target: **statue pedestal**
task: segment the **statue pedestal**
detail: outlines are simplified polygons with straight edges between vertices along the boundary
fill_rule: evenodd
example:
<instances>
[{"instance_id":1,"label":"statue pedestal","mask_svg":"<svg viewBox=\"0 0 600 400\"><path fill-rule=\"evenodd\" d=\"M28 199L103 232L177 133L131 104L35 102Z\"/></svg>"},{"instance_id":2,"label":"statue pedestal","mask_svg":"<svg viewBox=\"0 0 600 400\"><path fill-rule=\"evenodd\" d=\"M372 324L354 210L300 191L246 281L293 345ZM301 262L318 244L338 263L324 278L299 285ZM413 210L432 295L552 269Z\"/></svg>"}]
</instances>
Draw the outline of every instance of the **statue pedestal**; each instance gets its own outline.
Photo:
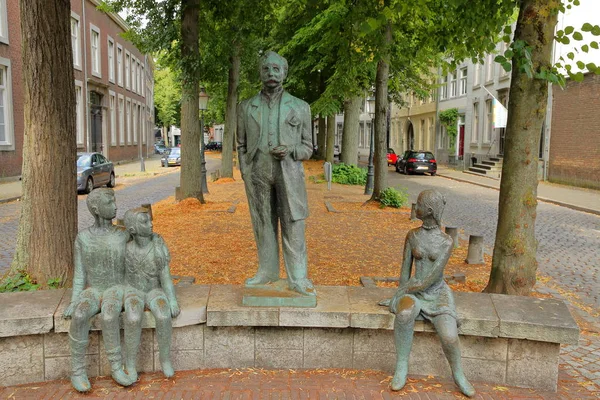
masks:
<instances>
[{"instance_id":1,"label":"statue pedestal","mask_svg":"<svg viewBox=\"0 0 600 400\"><path fill-rule=\"evenodd\" d=\"M242 304L245 306L282 307L302 307L311 308L316 307L317 301L316 295L304 295L289 289L287 280L281 279L279 281L263 285L244 286Z\"/></svg>"}]
</instances>

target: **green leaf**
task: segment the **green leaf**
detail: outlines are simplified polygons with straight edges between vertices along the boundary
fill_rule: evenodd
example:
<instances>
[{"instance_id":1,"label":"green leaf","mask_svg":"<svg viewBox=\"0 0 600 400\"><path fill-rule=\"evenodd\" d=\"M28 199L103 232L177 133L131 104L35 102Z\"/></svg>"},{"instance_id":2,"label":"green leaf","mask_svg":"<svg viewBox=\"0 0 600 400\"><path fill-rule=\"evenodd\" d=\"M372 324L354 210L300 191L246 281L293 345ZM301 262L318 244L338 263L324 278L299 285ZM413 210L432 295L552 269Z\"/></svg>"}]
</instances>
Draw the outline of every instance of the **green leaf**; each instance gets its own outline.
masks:
<instances>
[{"instance_id":1,"label":"green leaf","mask_svg":"<svg viewBox=\"0 0 600 400\"><path fill-rule=\"evenodd\" d=\"M511 59L513 57L514 53L511 49L509 49L505 51L504 55L507 59Z\"/></svg>"},{"instance_id":2,"label":"green leaf","mask_svg":"<svg viewBox=\"0 0 600 400\"><path fill-rule=\"evenodd\" d=\"M574 54L573 52L569 52L567 55L567 58L571 59L569 60L574 60Z\"/></svg>"},{"instance_id":3,"label":"green leaf","mask_svg":"<svg viewBox=\"0 0 600 400\"><path fill-rule=\"evenodd\" d=\"M497 55L494 59L495 62L499 63L503 63L507 61L505 57L500 55Z\"/></svg>"},{"instance_id":4,"label":"green leaf","mask_svg":"<svg viewBox=\"0 0 600 400\"><path fill-rule=\"evenodd\" d=\"M572 65L568 64L566 66L565 64L565 69L569 72L571 71L572 67Z\"/></svg>"},{"instance_id":5,"label":"green leaf","mask_svg":"<svg viewBox=\"0 0 600 400\"><path fill-rule=\"evenodd\" d=\"M585 67L585 63L581 61L577 61L576 63L579 69L584 69Z\"/></svg>"},{"instance_id":6,"label":"green leaf","mask_svg":"<svg viewBox=\"0 0 600 400\"><path fill-rule=\"evenodd\" d=\"M581 48L582 51L586 53L588 53L589 49L589 46L587 45L583 45Z\"/></svg>"},{"instance_id":7,"label":"green leaf","mask_svg":"<svg viewBox=\"0 0 600 400\"><path fill-rule=\"evenodd\" d=\"M600 36L600 26L596 25L592 28L591 33L592 35L596 36Z\"/></svg>"},{"instance_id":8,"label":"green leaf","mask_svg":"<svg viewBox=\"0 0 600 400\"><path fill-rule=\"evenodd\" d=\"M506 72L510 72L512 67L511 63L507 62L503 62L505 63L501 63L501 65Z\"/></svg>"},{"instance_id":9,"label":"green leaf","mask_svg":"<svg viewBox=\"0 0 600 400\"><path fill-rule=\"evenodd\" d=\"M594 41L593 41L591 42L590 43L590 47L592 47L594 49L599 49L599 45L598 42Z\"/></svg>"},{"instance_id":10,"label":"green leaf","mask_svg":"<svg viewBox=\"0 0 600 400\"><path fill-rule=\"evenodd\" d=\"M565 36L560 39L560 41L561 43L566 45L570 44L570 39L567 37Z\"/></svg>"},{"instance_id":11,"label":"green leaf","mask_svg":"<svg viewBox=\"0 0 600 400\"><path fill-rule=\"evenodd\" d=\"M556 32L556 36L560 38L560 37L564 36L564 32L563 30L559 30Z\"/></svg>"},{"instance_id":12,"label":"green leaf","mask_svg":"<svg viewBox=\"0 0 600 400\"><path fill-rule=\"evenodd\" d=\"M589 22L588 24L587 22L583 24L581 30L584 32L591 32L593 28L593 27Z\"/></svg>"},{"instance_id":13,"label":"green leaf","mask_svg":"<svg viewBox=\"0 0 600 400\"><path fill-rule=\"evenodd\" d=\"M579 6L580 4L580 0L574 0L573 3L575 6Z\"/></svg>"},{"instance_id":14,"label":"green leaf","mask_svg":"<svg viewBox=\"0 0 600 400\"><path fill-rule=\"evenodd\" d=\"M574 32L572 36L574 40L580 41L583 40L583 37L581 33L579 32Z\"/></svg>"},{"instance_id":15,"label":"green leaf","mask_svg":"<svg viewBox=\"0 0 600 400\"><path fill-rule=\"evenodd\" d=\"M573 75L573 79L578 82L580 82L584 80L584 74L581 72L579 72Z\"/></svg>"},{"instance_id":16,"label":"green leaf","mask_svg":"<svg viewBox=\"0 0 600 400\"><path fill-rule=\"evenodd\" d=\"M585 65L589 72L590 71L596 71L598 68L595 63L591 62Z\"/></svg>"},{"instance_id":17,"label":"green leaf","mask_svg":"<svg viewBox=\"0 0 600 400\"><path fill-rule=\"evenodd\" d=\"M506 34L511 34L512 32L512 27L510 25L506 25L508 26L505 26L503 32Z\"/></svg>"},{"instance_id":18,"label":"green leaf","mask_svg":"<svg viewBox=\"0 0 600 400\"><path fill-rule=\"evenodd\" d=\"M573 33L574 31L574 27L572 26L566 26L564 30L565 34L569 35Z\"/></svg>"}]
</instances>

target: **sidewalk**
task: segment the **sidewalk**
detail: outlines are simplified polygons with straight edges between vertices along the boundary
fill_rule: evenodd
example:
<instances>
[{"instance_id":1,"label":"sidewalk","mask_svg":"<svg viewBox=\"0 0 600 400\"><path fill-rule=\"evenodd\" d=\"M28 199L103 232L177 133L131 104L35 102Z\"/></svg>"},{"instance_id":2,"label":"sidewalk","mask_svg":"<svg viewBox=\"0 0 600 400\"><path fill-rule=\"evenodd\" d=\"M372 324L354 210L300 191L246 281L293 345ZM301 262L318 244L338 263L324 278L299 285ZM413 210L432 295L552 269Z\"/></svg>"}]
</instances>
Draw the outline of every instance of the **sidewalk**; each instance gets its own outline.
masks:
<instances>
[{"instance_id":1,"label":"sidewalk","mask_svg":"<svg viewBox=\"0 0 600 400\"><path fill-rule=\"evenodd\" d=\"M589 189L585 189L569 186L549 183L540 181L538 184L538 200L555 204L577 210L600 215L600 191ZM437 174L439 176L484 187L500 190L500 180L484 177L440 166Z\"/></svg>"},{"instance_id":2,"label":"sidewalk","mask_svg":"<svg viewBox=\"0 0 600 400\"><path fill-rule=\"evenodd\" d=\"M145 168L145 172L141 172L140 160L128 161L119 164L115 164L115 171L117 184L121 183L123 178L138 177L151 176L157 173L167 172L161 165L159 155L153 155L149 158L144 160ZM17 200L21 197L22 189L22 180L15 180L13 181L0 182L0 203L3 203Z\"/></svg>"}]
</instances>

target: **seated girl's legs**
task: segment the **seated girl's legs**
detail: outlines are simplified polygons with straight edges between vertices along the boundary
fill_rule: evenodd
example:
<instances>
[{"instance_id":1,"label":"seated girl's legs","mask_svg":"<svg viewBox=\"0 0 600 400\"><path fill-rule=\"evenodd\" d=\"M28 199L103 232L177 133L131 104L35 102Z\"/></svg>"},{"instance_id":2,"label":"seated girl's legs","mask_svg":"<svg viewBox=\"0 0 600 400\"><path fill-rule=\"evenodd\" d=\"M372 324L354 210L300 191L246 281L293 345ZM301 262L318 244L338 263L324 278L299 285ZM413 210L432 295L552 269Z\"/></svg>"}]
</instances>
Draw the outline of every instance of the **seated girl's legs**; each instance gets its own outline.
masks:
<instances>
[{"instance_id":1,"label":"seated girl's legs","mask_svg":"<svg viewBox=\"0 0 600 400\"><path fill-rule=\"evenodd\" d=\"M123 308L123 296L124 294L122 286L115 286L108 289L102 294L101 317L102 334L106 352L111 368L111 375L116 382L124 386L130 386L133 382L126 374L123 369L120 340L120 315Z\"/></svg>"},{"instance_id":2,"label":"seated girl's legs","mask_svg":"<svg viewBox=\"0 0 600 400\"><path fill-rule=\"evenodd\" d=\"M456 319L452 316L446 314L442 314L433 318L432 321L438 334L444 352L448 360L452 370L454 381L459 387L462 393L470 397L474 395L475 391L473 387L468 381L463 371L457 325Z\"/></svg>"},{"instance_id":3,"label":"seated girl's legs","mask_svg":"<svg viewBox=\"0 0 600 400\"><path fill-rule=\"evenodd\" d=\"M71 382L73 387L80 392L85 392L91 390L91 385L87 376L85 357L89 339L90 319L100 311L100 295L97 290L89 288L83 291L79 297L79 302L72 315L69 334L71 353Z\"/></svg>"},{"instance_id":4,"label":"seated girl's legs","mask_svg":"<svg viewBox=\"0 0 600 400\"><path fill-rule=\"evenodd\" d=\"M395 311L396 317L394 323L394 333L397 357L395 373L391 385L391 390L401 390L406 383L408 368L409 357L412 346L415 320L421 309L420 303L418 299L411 295L405 295L399 300Z\"/></svg>"},{"instance_id":5,"label":"seated girl's legs","mask_svg":"<svg viewBox=\"0 0 600 400\"><path fill-rule=\"evenodd\" d=\"M154 289L146 295L147 303L155 318L156 324L156 333L159 350L159 358L164 376L171 377L175 374L170 359L170 354L172 330L172 325L171 310L169 302L163 290L159 289Z\"/></svg>"},{"instance_id":6,"label":"seated girl's legs","mask_svg":"<svg viewBox=\"0 0 600 400\"><path fill-rule=\"evenodd\" d=\"M131 287L125 287L124 303L125 313L124 327L126 350L125 364L128 376L133 382L137 381L137 357L140 345L141 335L141 323L144 310L145 300L145 294Z\"/></svg>"}]
</instances>

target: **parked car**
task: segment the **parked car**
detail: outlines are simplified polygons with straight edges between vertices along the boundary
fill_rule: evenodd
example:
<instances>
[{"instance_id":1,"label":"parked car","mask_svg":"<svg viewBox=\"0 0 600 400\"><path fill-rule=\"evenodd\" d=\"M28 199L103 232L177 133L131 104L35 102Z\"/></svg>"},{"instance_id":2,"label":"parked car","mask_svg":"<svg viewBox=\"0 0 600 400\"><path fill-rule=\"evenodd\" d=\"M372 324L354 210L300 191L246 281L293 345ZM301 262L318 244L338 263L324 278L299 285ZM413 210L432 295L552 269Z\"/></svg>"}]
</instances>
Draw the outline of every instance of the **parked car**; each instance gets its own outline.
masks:
<instances>
[{"instance_id":1,"label":"parked car","mask_svg":"<svg viewBox=\"0 0 600 400\"><path fill-rule=\"evenodd\" d=\"M340 145L334 145L334 158L339 158L341 153Z\"/></svg>"},{"instance_id":2,"label":"parked car","mask_svg":"<svg viewBox=\"0 0 600 400\"><path fill-rule=\"evenodd\" d=\"M181 148L179 147L174 147L166 150L168 150L169 151L164 153L162 158L161 159L161 164L163 167L176 166L180 166L181 164Z\"/></svg>"},{"instance_id":3,"label":"parked car","mask_svg":"<svg viewBox=\"0 0 600 400\"><path fill-rule=\"evenodd\" d=\"M105 185L110 188L115 187L115 175L113 163L99 153L94 152L92 153L77 153L77 188L78 192L90 193L95 187L99 187Z\"/></svg>"},{"instance_id":4,"label":"parked car","mask_svg":"<svg viewBox=\"0 0 600 400\"><path fill-rule=\"evenodd\" d=\"M437 163L433 154L427 151L419 151L409 150L404 153L401 158L398 159L396 163L396 171L406 174L415 173L430 173L433 177L437 172Z\"/></svg>"},{"instance_id":5,"label":"parked car","mask_svg":"<svg viewBox=\"0 0 600 400\"><path fill-rule=\"evenodd\" d=\"M155 154L163 154L169 149L163 144L155 143L154 146Z\"/></svg>"},{"instance_id":6,"label":"parked car","mask_svg":"<svg viewBox=\"0 0 600 400\"><path fill-rule=\"evenodd\" d=\"M398 158L397 154L395 152L392 148L388 148L387 153L387 162L388 166L394 165L395 166L397 162Z\"/></svg>"},{"instance_id":7,"label":"parked car","mask_svg":"<svg viewBox=\"0 0 600 400\"><path fill-rule=\"evenodd\" d=\"M210 150L221 151L222 149L222 142L210 142L205 145L205 150Z\"/></svg>"}]
</instances>

